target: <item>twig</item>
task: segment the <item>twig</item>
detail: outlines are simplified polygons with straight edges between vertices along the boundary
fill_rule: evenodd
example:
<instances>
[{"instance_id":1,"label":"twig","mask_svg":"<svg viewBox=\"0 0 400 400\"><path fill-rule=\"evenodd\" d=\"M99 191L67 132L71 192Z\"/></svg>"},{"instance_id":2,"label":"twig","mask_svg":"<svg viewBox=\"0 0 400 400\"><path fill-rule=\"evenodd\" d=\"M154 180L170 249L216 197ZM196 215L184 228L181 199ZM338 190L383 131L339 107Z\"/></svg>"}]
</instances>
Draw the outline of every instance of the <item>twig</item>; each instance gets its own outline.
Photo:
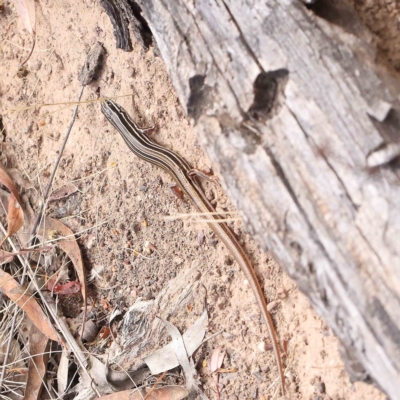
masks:
<instances>
[{"instance_id":1,"label":"twig","mask_svg":"<svg viewBox=\"0 0 400 400\"><path fill-rule=\"evenodd\" d=\"M61 332L66 342L74 354L82 370L86 373L90 380L92 379L86 367L87 363L84 352L83 352L70 332L63 319L58 317L56 308L53 302L48 301L34 278L34 274L29 265L29 261L20 255L16 255L21 263L24 267L25 275L28 274L34 286L35 290L39 295L43 303L50 314L60 332ZM10 238L7 239L15 252L18 250ZM4 366L8 363L9 348L5 355ZM5 235L6 231L4 227L0 222L0 229ZM100 398L100 395L96 387L92 385L92 388ZM4 372L6 368L4 367L2 373ZM14 329L12 326L11 333ZM18 307L15 308L18 312ZM10 339L8 343L11 343ZM12 335L10 335L11 339Z\"/></svg>"},{"instance_id":2,"label":"twig","mask_svg":"<svg viewBox=\"0 0 400 400\"><path fill-rule=\"evenodd\" d=\"M64 150L74 123L79 105L77 104L75 107L74 111L63 142L61 146L59 154L56 161L48 184L45 192L42 204L35 221L31 233L32 238L31 241L31 245L36 235L36 231L41 220L44 209L46 205L47 201L52 185L54 179ZM82 86L80 93L78 97L78 103L83 95L84 86Z\"/></svg>"},{"instance_id":3,"label":"twig","mask_svg":"<svg viewBox=\"0 0 400 400\"><path fill-rule=\"evenodd\" d=\"M221 330L217 332L204 339L201 343L199 347L203 345L206 342L210 340L216 336L221 335L219 334L223 333L224 330Z\"/></svg>"},{"instance_id":4,"label":"twig","mask_svg":"<svg viewBox=\"0 0 400 400\"><path fill-rule=\"evenodd\" d=\"M32 47L28 56L25 60L25 61L22 62L19 68L20 69L24 66L31 56L35 47L36 41L36 35L34 32L33 37L33 42Z\"/></svg>"},{"instance_id":5,"label":"twig","mask_svg":"<svg viewBox=\"0 0 400 400\"><path fill-rule=\"evenodd\" d=\"M163 372L161 376L157 379L153 386L150 390L146 395L144 399L142 400L146 400L150 395L156 388L159 382L163 379L166 374L166 372L167 371Z\"/></svg>"},{"instance_id":6,"label":"twig","mask_svg":"<svg viewBox=\"0 0 400 400\"><path fill-rule=\"evenodd\" d=\"M31 238L30 243L33 244L34 239L36 236L36 232L43 213L52 184L60 161L66 144L68 139L74 122L77 114L78 105L76 105L73 114L70 124L68 128L57 159L48 185L44 197L43 202L32 229L31 234ZM29 265L28 261L30 257L29 253L26 260L27 261L22 263L23 267L23 272L20 284L22 286L24 285L27 274L28 265ZM8 341L4 360L3 365L7 364L12 341L12 334L11 334ZM15 324L17 316L18 311L18 307L15 305L13 318L11 322L11 332L14 332L15 328ZM5 375L5 368L3 368L1 372L0 381L0 388L2 388ZM78 97L78 103L83 95L84 86L82 86L81 90ZM22 257L19 257L20 260L23 260ZM57 321L57 318L54 319Z\"/></svg>"}]
</instances>

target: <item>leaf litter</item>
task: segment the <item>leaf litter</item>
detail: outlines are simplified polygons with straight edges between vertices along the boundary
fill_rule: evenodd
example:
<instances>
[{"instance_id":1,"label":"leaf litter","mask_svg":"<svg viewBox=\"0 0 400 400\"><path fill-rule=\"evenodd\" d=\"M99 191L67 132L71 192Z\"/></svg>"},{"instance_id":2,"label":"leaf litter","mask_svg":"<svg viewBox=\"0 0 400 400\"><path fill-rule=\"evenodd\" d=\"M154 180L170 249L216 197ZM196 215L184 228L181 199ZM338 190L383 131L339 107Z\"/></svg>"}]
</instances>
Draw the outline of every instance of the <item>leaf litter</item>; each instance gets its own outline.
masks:
<instances>
[{"instance_id":1,"label":"leaf litter","mask_svg":"<svg viewBox=\"0 0 400 400\"><path fill-rule=\"evenodd\" d=\"M49 338L41 332L33 323L29 333L29 350L30 356L28 370L28 375L25 392L24 400L37 400L42 392L44 382L49 358Z\"/></svg>"},{"instance_id":2,"label":"leaf litter","mask_svg":"<svg viewBox=\"0 0 400 400\"><path fill-rule=\"evenodd\" d=\"M4 266L0 271L0 291L23 311L31 323L31 329L28 339L28 343L30 354L27 372L27 379L24 398L29 400L38 399L42 390L48 363L47 348L50 340L64 344L64 342L48 317L42 309L30 288L18 282L17 275L12 275L6 271L16 257L30 256L35 253L40 253L51 248L53 246L44 246L31 249L23 249L12 252L0 249L0 265ZM68 240L59 240L56 245L64 250L73 263L80 282L73 281L63 285L57 285L53 288L56 294L68 295L81 290L84 298L84 317L86 313L86 278L81 253L71 230L62 223L50 218L45 218L47 229L43 230L46 237L50 236L49 232L57 231L62 235L69 236ZM10 190L11 194L6 197L2 197L2 202L8 202L7 213L7 232L1 244L2 245L24 225L24 214L20 197L16 187L12 179L5 169L0 167L0 182ZM5 348L5 357L2 361L1 378L2 383L5 376L6 366L11 362L10 351L16 340L9 336L8 344ZM71 337L63 325L58 320L58 325L61 329L63 335L67 335L69 344L76 349L75 339ZM12 336L15 325L12 321L9 331ZM10 368L7 368L7 378L9 382ZM50 305L46 299L44 305L49 309ZM24 258L24 263L28 263L28 258ZM34 282L38 291L42 290ZM31 278L36 279L35 275L30 275ZM83 358L79 355L81 362Z\"/></svg>"},{"instance_id":3,"label":"leaf litter","mask_svg":"<svg viewBox=\"0 0 400 400\"><path fill-rule=\"evenodd\" d=\"M30 356L27 374L28 375L24 398L28 400L38 399L43 388L47 368L49 339L65 344L31 292L4 270L0 270L0 288L6 296L22 309L31 321L31 329L29 337ZM47 284L53 295L69 295L81 290L84 302L84 312L82 326L83 333L86 318L87 302L86 276L81 253L72 230L61 222L53 218L44 217L44 226L39 229L39 235L43 236L44 243L56 240L56 246L63 250L70 259L76 271L79 281L72 281L65 283L57 284L58 273ZM91 394L92 383L86 380L89 374L97 385L93 389L98 396L100 392L106 390L105 386L121 389L128 386L136 386L135 379L142 381L149 372L148 367L142 367L130 372L112 370L91 356L92 367L86 371L86 363L77 347L77 343L70 335L66 326L58 321L58 327L80 360L82 384L86 381L85 391ZM24 224L24 214L19 194L9 174L3 167L0 171L0 181L9 189L11 193L8 199L7 226L7 234L2 243L19 231ZM175 366L182 365L186 376L187 384L192 392L199 392L193 378L195 371L194 366L189 362L184 340L177 329L168 321L162 320L173 338L171 345L173 353L167 347L165 354L175 354ZM167 399L176 400L187 396L187 389L175 386L155 387L162 378L163 374L150 391L142 389L136 393L142 398L144 393L146 399ZM204 312L196 326L197 336L193 334L193 330L186 333L185 338L190 354L200 345L205 333L205 329L198 329L208 317ZM60 358L59 383L59 394L64 395L68 385L68 372L70 364L67 355L69 351L64 349ZM0 264L4 265L13 262L16 256L30 255L47 247L37 247L33 249L24 249L18 250L13 253L1 249ZM55 201L63 199L76 192L77 188L73 185L67 185L48 196L48 201ZM112 333L110 328L103 326L96 340L106 340ZM49 296L41 296L44 304L49 311L53 310L51 316L55 316ZM30 230L34 233L38 222L44 209L42 207L36 217L36 222ZM146 241L149 253L158 249L152 244ZM121 392L122 399L125 394L131 398L132 394ZM109 325L118 313L110 317ZM99 378L98 371L102 371L103 378ZM49 194L49 185L44 198ZM154 362L155 356L148 358ZM164 355L162 350L158 356ZM195 344L192 339L197 339Z\"/></svg>"},{"instance_id":4,"label":"leaf litter","mask_svg":"<svg viewBox=\"0 0 400 400\"><path fill-rule=\"evenodd\" d=\"M49 339L64 344L50 320L43 311L33 293L22 285L11 275L0 269L0 288L4 294L24 311L31 322L31 329L29 337L30 358L28 363L25 399L30 400L38 399L42 390L47 370ZM162 320L172 338L172 342L147 358L147 362L151 365L154 373L162 368L165 372L178 366L182 366L189 392L182 387L168 386L157 388L155 384L151 390L142 389L136 394L147 399L177 399L184 398L190 392L201 398L205 398L199 389L194 377L196 373L193 363L189 358L201 344L205 334L207 315L206 310L199 320L182 335L175 326L166 320ZM87 300L86 277L81 251L75 239L73 231L60 221L46 216L43 227L38 232L43 238L45 243L54 241L56 246L63 250L71 260L79 280L57 284L58 272L46 283L53 295L69 295L81 290L84 301L84 313L82 325L82 333L86 318ZM122 390L136 386L150 373L148 366L139 367L132 371L115 371L91 356L91 368L87 371L96 384L95 393L108 392L110 388ZM3 167L0 171L0 180L11 192L8 199L7 226L7 234L2 244L24 225L24 214L18 191L9 174ZM57 373L59 378L59 395L65 394L69 384L68 379L70 363L65 349L60 358L60 368ZM45 246L11 252L0 249L0 264L4 265L13 262L16 256L30 255L51 248L51 246ZM53 193L48 200L60 200L75 192L75 187L67 186ZM94 344L108 339L112 333L109 327L102 327ZM92 393L84 368L80 374L85 389L82 393ZM158 251L152 243L146 242L149 251ZM63 335L67 334L64 326L57 324ZM132 392L121 392L121 398L126 395L132 397ZM109 324L120 312L110 316ZM76 343L70 336L69 343ZM45 303L46 307L51 306ZM157 381L162 379L163 375Z\"/></svg>"}]
</instances>

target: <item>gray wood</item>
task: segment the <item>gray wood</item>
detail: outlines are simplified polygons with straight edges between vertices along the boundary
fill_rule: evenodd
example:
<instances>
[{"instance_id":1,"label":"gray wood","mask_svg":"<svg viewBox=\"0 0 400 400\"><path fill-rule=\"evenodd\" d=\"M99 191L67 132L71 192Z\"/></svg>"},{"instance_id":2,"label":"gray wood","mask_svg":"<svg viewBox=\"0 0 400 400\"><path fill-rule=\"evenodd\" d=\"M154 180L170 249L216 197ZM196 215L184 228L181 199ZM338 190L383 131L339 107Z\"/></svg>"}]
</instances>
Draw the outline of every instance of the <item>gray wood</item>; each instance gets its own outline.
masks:
<instances>
[{"instance_id":1,"label":"gray wood","mask_svg":"<svg viewBox=\"0 0 400 400\"><path fill-rule=\"evenodd\" d=\"M270 251L310 299L316 309L342 341L348 369L354 379L373 379L392 399L400 399L400 306L400 209L399 166L400 142L399 80L389 70L376 64L372 37L349 10L331 5L319 16L300 1L214 0L142 0L141 6L182 104L194 125L201 143L216 167L231 198L242 213L247 227L263 248Z\"/></svg>"}]
</instances>

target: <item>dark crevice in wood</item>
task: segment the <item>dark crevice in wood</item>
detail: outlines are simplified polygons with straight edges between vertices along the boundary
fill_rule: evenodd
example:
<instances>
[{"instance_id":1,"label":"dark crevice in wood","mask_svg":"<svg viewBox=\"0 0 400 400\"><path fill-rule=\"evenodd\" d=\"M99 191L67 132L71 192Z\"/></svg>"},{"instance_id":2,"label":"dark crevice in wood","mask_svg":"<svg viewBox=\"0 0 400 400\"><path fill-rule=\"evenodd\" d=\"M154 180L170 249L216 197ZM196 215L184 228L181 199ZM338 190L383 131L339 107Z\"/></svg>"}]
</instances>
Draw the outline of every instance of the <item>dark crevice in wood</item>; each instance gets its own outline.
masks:
<instances>
[{"instance_id":1,"label":"dark crevice in wood","mask_svg":"<svg viewBox=\"0 0 400 400\"><path fill-rule=\"evenodd\" d=\"M146 50L153 44L153 36L147 22L143 17L141 13L141 9L137 2L133 0L100 0L100 2L107 14L109 16L114 28L114 35L116 39L116 46L126 51L132 51L132 45L127 24L129 21L133 35L140 45Z\"/></svg>"},{"instance_id":2,"label":"dark crevice in wood","mask_svg":"<svg viewBox=\"0 0 400 400\"><path fill-rule=\"evenodd\" d=\"M153 43L153 36L147 22L143 16L141 8L137 2L133 0L128 0L128 4L130 5L130 11L132 11L128 13L128 18L131 24L132 29L136 39L137 39L144 49L148 49Z\"/></svg>"},{"instance_id":3,"label":"dark crevice in wood","mask_svg":"<svg viewBox=\"0 0 400 400\"><path fill-rule=\"evenodd\" d=\"M375 118L371 117L372 122L376 128L381 133L382 137L386 139L389 144L391 142L400 144L400 110L392 108L388 113L386 117L383 121L379 121Z\"/></svg>"},{"instance_id":4,"label":"dark crevice in wood","mask_svg":"<svg viewBox=\"0 0 400 400\"><path fill-rule=\"evenodd\" d=\"M320 0L312 4L308 4L305 6L319 17L335 25L339 26L347 32L357 36L359 35L360 31L365 29L365 28L354 9L342 0Z\"/></svg>"},{"instance_id":5,"label":"dark crevice in wood","mask_svg":"<svg viewBox=\"0 0 400 400\"><path fill-rule=\"evenodd\" d=\"M194 119L196 123L198 119L207 109L211 108L213 99L212 92L212 87L205 85L205 75L195 75L189 79L189 83L190 93L187 105L187 112L189 116Z\"/></svg>"},{"instance_id":6,"label":"dark crevice in wood","mask_svg":"<svg viewBox=\"0 0 400 400\"><path fill-rule=\"evenodd\" d=\"M219 73L221 78L225 79L225 82L228 87L231 94L234 98L235 102L243 117L245 117L245 113L243 109L241 108L239 98L238 100L237 95L230 82L229 79L225 78L225 74L224 73L221 69L219 64L215 59L213 53L209 47L209 45L200 28L195 17L185 5L185 8L188 14L192 17L194 25L195 25L198 33L205 45L213 62L213 66L217 69Z\"/></svg>"},{"instance_id":7,"label":"dark crevice in wood","mask_svg":"<svg viewBox=\"0 0 400 400\"><path fill-rule=\"evenodd\" d=\"M128 29L125 17L118 1L116 0L100 0L100 3L109 17L113 26L114 30L114 35L116 39L116 47L121 49L125 51L132 51L132 46Z\"/></svg>"},{"instance_id":8,"label":"dark crevice in wood","mask_svg":"<svg viewBox=\"0 0 400 400\"><path fill-rule=\"evenodd\" d=\"M383 150L392 150L399 142L399 81L393 71L385 69L376 56L376 45L381 29L388 32L382 50L398 49L390 44L398 41L395 22L390 27L370 12L368 21L357 12L361 7L370 9L373 2L361 0L320 0L313 5L310 0L282 2L258 2L258 7L246 7L238 0L191 2L176 0L143 0L140 4L159 44L179 97L191 117L213 162L218 163L231 195L244 214L264 249L268 247L296 281L347 348L347 368L355 379L368 380L370 374L395 399L399 400L399 370L391 360L393 339L385 336L385 331L400 320L397 267L399 263L398 238L400 217L398 212L400 157L393 159L388 156L374 171L368 157L380 156ZM388 316L371 316L372 296L377 298ZM394 0L380 6L376 1L372 9L392 15L396 7ZM281 70L286 72L287 82L273 73ZM395 51L390 56L398 62L400 53Z\"/></svg>"},{"instance_id":9,"label":"dark crevice in wood","mask_svg":"<svg viewBox=\"0 0 400 400\"><path fill-rule=\"evenodd\" d=\"M257 77L253 85L254 99L253 103L249 109L249 115L258 121L266 122L271 116L271 111L274 107L277 101L277 94L284 91L284 87L288 79L289 72L285 69L280 69L276 71L261 72Z\"/></svg>"}]
</instances>

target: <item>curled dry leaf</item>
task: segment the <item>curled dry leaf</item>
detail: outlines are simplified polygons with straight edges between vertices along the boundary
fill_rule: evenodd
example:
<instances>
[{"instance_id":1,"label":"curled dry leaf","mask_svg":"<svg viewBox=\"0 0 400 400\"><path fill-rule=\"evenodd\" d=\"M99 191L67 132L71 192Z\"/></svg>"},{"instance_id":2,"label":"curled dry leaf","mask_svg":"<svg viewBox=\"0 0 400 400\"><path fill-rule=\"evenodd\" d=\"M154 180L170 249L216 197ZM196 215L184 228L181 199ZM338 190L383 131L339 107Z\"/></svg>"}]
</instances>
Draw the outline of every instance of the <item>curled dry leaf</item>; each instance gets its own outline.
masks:
<instances>
[{"instance_id":1,"label":"curled dry leaf","mask_svg":"<svg viewBox=\"0 0 400 400\"><path fill-rule=\"evenodd\" d=\"M8 213L7 218L8 222L7 233L7 237L12 235L19 231L19 229L23 226L24 222L24 215L22 207L13 194L11 194L9 201Z\"/></svg>"},{"instance_id":2,"label":"curled dry leaf","mask_svg":"<svg viewBox=\"0 0 400 400\"><path fill-rule=\"evenodd\" d=\"M221 348L219 347L215 349L214 349L211 355L210 364L209 369L210 367L210 372L213 373L217 371L222 366L223 360L225 356L225 352L221 352Z\"/></svg>"},{"instance_id":3,"label":"curled dry leaf","mask_svg":"<svg viewBox=\"0 0 400 400\"><path fill-rule=\"evenodd\" d=\"M48 290L52 291L54 287L59 281L66 280L68 277L68 268L67 264L64 264L52 275L49 277L46 283L46 286Z\"/></svg>"},{"instance_id":4,"label":"curled dry leaf","mask_svg":"<svg viewBox=\"0 0 400 400\"><path fill-rule=\"evenodd\" d=\"M89 343L93 342L96 338L97 334L99 330L98 326L90 319L87 322L86 320L85 328L82 337L82 341Z\"/></svg>"},{"instance_id":5,"label":"curled dry leaf","mask_svg":"<svg viewBox=\"0 0 400 400\"><path fill-rule=\"evenodd\" d=\"M82 330L83 331L86 318L87 302L86 275L83 263L81 252L73 233L68 227L61 222L55 219L47 217L45 220L45 233L42 228L39 233L47 239L54 239L54 232L57 232L58 235L66 239L58 240L54 243L63 250L69 257L74 266L80 281L82 294L84 302L84 312Z\"/></svg>"},{"instance_id":6,"label":"curled dry leaf","mask_svg":"<svg viewBox=\"0 0 400 400\"><path fill-rule=\"evenodd\" d=\"M70 281L69 283L56 285L53 288L53 292L54 294L63 295L73 294L78 293L81 289L81 284L77 281Z\"/></svg>"},{"instance_id":7,"label":"curled dry leaf","mask_svg":"<svg viewBox=\"0 0 400 400\"><path fill-rule=\"evenodd\" d=\"M9 274L0 269L0 290L22 309L23 309L26 314L34 325L45 335L52 340L60 342L58 335L51 323L33 296L29 293Z\"/></svg>"},{"instance_id":8,"label":"curled dry leaf","mask_svg":"<svg viewBox=\"0 0 400 400\"><path fill-rule=\"evenodd\" d=\"M177 386L166 386L154 390L146 397L146 389L130 390L123 391L100 397L98 400L142 400L146 398L146 400L181 400L186 398L189 394L188 390L183 387Z\"/></svg>"},{"instance_id":9,"label":"curled dry leaf","mask_svg":"<svg viewBox=\"0 0 400 400\"><path fill-rule=\"evenodd\" d=\"M15 185L12 179L5 169L0 165L0 183L7 187L11 194L8 205L7 221L8 219L7 236L3 239L3 243L6 239L6 238L14 234L23 226L24 222L24 214L21 205L21 200L19 194Z\"/></svg>"},{"instance_id":10,"label":"curled dry leaf","mask_svg":"<svg viewBox=\"0 0 400 400\"><path fill-rule=\"evenodd\" d=\"M222 365L224 357L225 357L225 352L221 352L221 348L219 347L215 349L214 350L211 356L209 369L210 367L210 372L212 373L214 381L216 386L217 398L219 400L220 398L220 394L218 380L219 382L219 377L218 373Z\"/></svg>"},{"instance_id":11,"label":"curled dry leaf","mask_svg":"<svg viewBox=\"0 0 400 400\"><path fill-rule=\"evenodd\" d=\"M30 34L33 35L35 30L35 7L34 0L14 0L14 2L16 9L18 13L22 19L25 27Z\"/></svg>"},{"instance_id":12,"label":"curled dry leaf","mask_svg":"<svg viewBox=\"0 0 400 400\"><path fill-rule=\"evenodd\" d=\"M32 325L29 334L29 343L30 355L28 371L28 377L25 392L24 400L37 400L41 393L45 376L47 369L47 365L49 357L48 349L49 341L48 337L43 334L35 325Z\"/></svg>"},{"instance_id":13,"label":"curled dry leaf","mask_svg":"<svg viewBox=\"0 0 400 400\"><path fill-rule=\"evenodd\" d=\"M93 344L98 344L103 341L109 337L111 332L109 327L105 326L103 326L98 333L96 338L95 339Z\"/></svg>"}]
</instances>

